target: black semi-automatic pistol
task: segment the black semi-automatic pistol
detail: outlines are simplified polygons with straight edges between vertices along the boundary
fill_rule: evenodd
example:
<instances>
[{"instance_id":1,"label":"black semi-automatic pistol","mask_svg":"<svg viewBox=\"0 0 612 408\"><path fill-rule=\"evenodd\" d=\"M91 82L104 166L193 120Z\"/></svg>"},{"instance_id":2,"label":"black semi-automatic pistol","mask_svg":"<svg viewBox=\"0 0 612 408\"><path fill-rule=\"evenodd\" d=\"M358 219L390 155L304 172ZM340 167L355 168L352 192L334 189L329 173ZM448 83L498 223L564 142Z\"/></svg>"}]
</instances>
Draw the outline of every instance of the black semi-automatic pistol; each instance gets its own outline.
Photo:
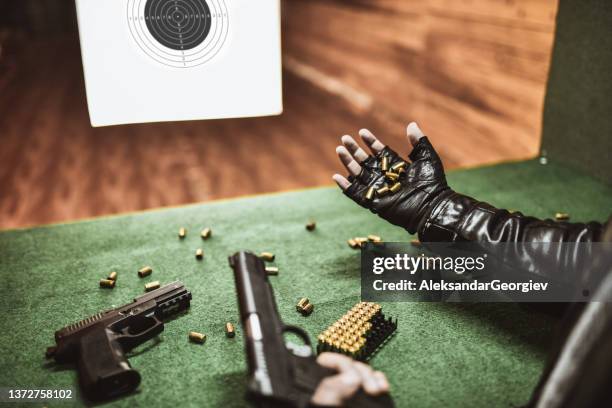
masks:
<instances>
[{"instance_id":1,"label":"black semi-automatic pistol","mask_svg":"<svg viewBox=\"0 0 612 408\"><path fill-rule=\"evenodd\" d=\"M100 400L112 398L129 392L137 388L140 382L140 375L136 370L132 369L124 353L159 334L164 330L164 320L190 307L191 294L181 282L176 281L138 297L125 306L101 312L55 332L56 345L47 349L47 358L53 357L57 363L76 363L80 383L85 395L92 400Z\"/></svg>"},{"instance_id":2,"label":"black semi-automatic pistol","mask_svg":"<svg viewBox=\"0 0 612 408\"><path fill-rule=\"evenodd\" d=\"M338 373L336 371L319 365L313 353L311 343L307 333L298 327L283 324L279 316L273 293L272 287L269 282L263 261L252 253L242 251L228 258L234 272L241 323L245 333L245 344L249 374L247 398L259 407L307 407L318 385L324 378ZM389 395L370 396L361 389L345 405L349 407L393 407L393 401ZM290 332L301 338L304 344L285 343L284 334Z\"/></svg>"}]
</instances>

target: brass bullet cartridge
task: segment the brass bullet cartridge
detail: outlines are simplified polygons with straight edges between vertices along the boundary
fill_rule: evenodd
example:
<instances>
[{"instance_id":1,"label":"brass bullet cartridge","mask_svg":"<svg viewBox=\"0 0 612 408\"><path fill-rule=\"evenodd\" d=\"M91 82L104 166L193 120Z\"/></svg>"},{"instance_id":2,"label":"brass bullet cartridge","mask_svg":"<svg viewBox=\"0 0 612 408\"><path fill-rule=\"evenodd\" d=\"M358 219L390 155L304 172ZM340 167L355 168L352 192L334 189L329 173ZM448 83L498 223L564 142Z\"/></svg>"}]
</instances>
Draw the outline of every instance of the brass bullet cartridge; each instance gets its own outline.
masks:
<instances>
[{"instance_id":1,"label":"brass bullet cartridge","mask_svg":"<svg viewBox=\"0 0 612 408\"><path fill-rule=\"evenodd\" d=\"M376 192L378 196L383 196L389 192L389 187L385 185L377 190Z\"/></svg>"},{"instance_id":2,"label":"brass bullet cartridge","mask_svg":"<svg viewBox=\"0 0 612 408\"><path fill-rule=\"evenodd\" d=\"M354 239L351 239L347 240L347 242L350 247L354 249L358 247L360 245Z\"/></svg>"},{"instance_id":3,"label":"brass bullet cartridge","mask_svg":"<svg viewBox=\"0 0 612 408\"><path fill-rule=\"evenodd\" d=\"M146 266L142 268L138 271L138 273L139 277L143 278L144 277L151 275L152 271L153 271L151 267L150 266Z\"/></svg>"},{"instance_id":4,"label":"brass bullet cartridge","mask_svg":"<svg viewBox=\"0 0 612 408\"><path fill-rule=\"evenodd\" d=\"M195 255L196 259L200 260L203 259L204 255L204 253L202 249L200 248L198 248L195 253Z\"/></svg>"},{"instance_id":5,"label":"brass bullet cartridge","mask_svg":"<svg viewBox=\"0 0 612 408\"><path fill-rule=\"evenodd\" d=\"M271 262L274 261L275 257L275 256L273 253L269 252L263 252L260 254L260 258L265 261L267 262Z\"/></svg>"},{"instance_id":6,"label":"brass bullet cartridge","mask_svg":"<svg viewBox=\"0 0 612 408\"><path fill-rule=\"evenodd\" d=\"M279 268L274 266L266 266L265 269L267 275L271 275L275 276L278 275L279 271Z\"/></svg>"},{"instance_id":7,"label":"brass bullet cartridge","mask_svg":"<svg viewBox=\"0 0 612 408\"><path fill-rule=\"evenodd\" d=\"M205 240L210 238L212 235L212 229L207 227L208 228L204 228L201 232L201 238Z\"/></svg>"},{"instance_id":8,"label":"brass bullet cartridge","mask_svg":"<svg viewBox=\"0 0 612 408\"><path fill-rule=\"evenodd\" d=\"M187 232L185 228L183 227L182 226L179 230L179 231L178 235L180 239L186 238L185 237Z\"/></svg>"},{"instance_id":9,"label":"brass bullet cartridge","mask_svg":"<svg viewBox=\"0 0 612 408\"><path fill-rule=\"evenodd\" d=\"M355 237L354 239L356 243L357 243L359 247L361 247L369 240L365 237Z\"/></svg>"},{"instance_id":10,"label":"brass bullet cartridge","mask_svg":"<svg viewBox=\"0 0 612 408\"><path fill-rule=\"evenodd\" d=\"M399 175L397 173L391 172L386 172L385 175L386 178L392 181L395 181L399 179Z\"/></svg>"},{"instance_id":11,"label":"brass bullet cartridge","mask_svg":"<svg viewBox=\"0 0 612 408\"><path fill-rule=\"evenodd\" d=\"M160 282L158 281L155 281L145 284L145 291L148 292L159 288L160 286Z\"/></svg>"},{"instance_id":12,"label":"brass bullet cartridge","mask_svg":"<svg viewBox=\"0 0 612 408\"><path fill-rule=\"evenodd\" d=\"M113 271L109 274L109 275L107 279L110 280L116 281L114 280L116 280L118 275L117 272Z\"/></svg>"},{"instance_id":13,"label":"brass bullet cartridge","mask_svg":"<svg viewBox=\"0 0 612 408\"><path fill-rule=\"evenodd\" d=\"M394 184L390 187L390 192L394 193L398 191L401 187L401 184L398 182Z\"/></svg>"},{"instance_id":14,"label":"brass bullet cartridge","mask_svg":"<svg viewBox=\"0 0 612 408\"><path fill-rule=\"evenodd\" d=\"M417 239L412 239L410 242L411 245L416 247L420 247L421 246L421 242Z\"/></svg>"},{"instance_id":15,"label":"brass bullet cartridge","mask_svg":"<svg viewBox=\"0 0 612 408\"><path fill-rule=\"evenodd\" d=\"M189 340L192 342L202 344L206 341L206 335L201 333L195 332L191 331L193 332L189 332Z\"/></svg>"},{"instance_id":16,"label":"brass bullet cartridge","mask_svg":"<svg viewBox=\"0 0 612 408\"><path fill-rule=\"evenodd\" d=\"M381 170L383 171L387 171L389 168L389 160L388 156L384 156L382 157L381 166Z\"/></svg>"},{"instance_id":17,"label":"brass bullet cartridge","mask_svg":"<svg viewBox=\"0 0 612 408\"><path fill-rule=\"evenodd\" d=\"M310 222L306 224L305 228L307 229L305 230L311 231L315 230L316 226L316 222L314 221L310 221Z\"/></svg>"},{"instance_id":18,"label":"brass bullet cartridge","mask_svg":"<svg viewBox=\"0 0 612 408\"><path fill-rule=\"evenodd\" d=\"M310 315L313 311L314 309L314 305L311 303L309 303L303 307L301 311L302 314L306 316Z\"/></svg>"},{"instance_id":19,"label":"brass bullet cartridge","mask_svg":"<svg viewBox=\"0 0 612 408\"><path fill-rule=\"evenodd\" d=\"M570 216L568 213L558 212L555 215L555 219L558 221L562 221L569 220Z\"/></svg>"},{"instance_id":20,"label":"brass bullet cartridge","mask_svg":"<svg viewBox=\"0 0 612 408\"><path fill-rule=\"evenodd\" d=\"M366 192L365 196L364 196L366 200L371 200L374 198L375 192L376 191L374 187L369 187L367 191Z\"/></svg>"},{"instance_id":21,"label":"brass bullet cartridge","mask_svg":"<svg viewBox=\"0 0 612 408\"><path fill-rule=\"evenodd\" d=\"M393 172L397 172L401 169L404 169L406 166L406 162L402 161L399 162L394 164L391 168L391 169Z\"/></svg>"},{"instance_id":22,"label":"brass bullet cartridge","mask_svg":"<svg viewBox=\"0 0 612 408\"><path fill-rule=\"evenodd\" d=\"M231 338L235 337L235 330L233 325L231 322L227 322L225 326L225 331L226 337Z\"/></svg>"},{"instance_id":23,"label":"brass bullet cartridge","mask_svg":"<svg viewBox=\"0 0 612 408\"><path fill-rule=\"evenodd\" d=\"M299 311L309 303L309 299L306 297L302 297L298 302L296 306L296 309Z\"/></svg>"},{"instance_id":24,"label":"brass bullet cartridge","mask_svg":"<svg viewBox=\"0 0 612 408\"><path fill-rule=\"evenodd\" d=\"M367 237L370 242L380 242L382 241L381 237L376 235L371 234Z\"/></svg>"},{"instance_id":25,"label":"brass bullet cartridge","mask_svg":"<svg viewBox=\"0 0 612 408\"><path fill-rule=\"evenodd\" d=\"M100 287L103 288L107 288L111 289L114 288L115 284L115 281L110 279L101 279L100 282Z\"/></svg>"}]
</instances>

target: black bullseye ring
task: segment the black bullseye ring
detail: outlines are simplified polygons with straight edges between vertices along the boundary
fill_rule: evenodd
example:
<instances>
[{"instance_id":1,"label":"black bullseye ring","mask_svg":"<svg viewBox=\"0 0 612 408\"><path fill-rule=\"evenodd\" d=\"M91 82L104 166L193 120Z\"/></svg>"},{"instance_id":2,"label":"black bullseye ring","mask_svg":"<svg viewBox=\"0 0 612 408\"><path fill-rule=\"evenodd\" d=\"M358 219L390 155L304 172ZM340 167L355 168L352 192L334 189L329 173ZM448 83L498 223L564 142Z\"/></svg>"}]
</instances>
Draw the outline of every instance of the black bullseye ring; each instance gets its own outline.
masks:
<instances>
[{"instance_id":1,"label":"black bullseye ring","mask_svg":"<svg viewBox=\"0 0 612 408\"><path fill-rule=\"evenodd\" d=\"M144 17L147 29L156 41L162 45L171 49L181 51L193 49L204 42L210 31L212 25L210 8L205 0L147 0L144 9Z\"/></svg>"}]
</instances>

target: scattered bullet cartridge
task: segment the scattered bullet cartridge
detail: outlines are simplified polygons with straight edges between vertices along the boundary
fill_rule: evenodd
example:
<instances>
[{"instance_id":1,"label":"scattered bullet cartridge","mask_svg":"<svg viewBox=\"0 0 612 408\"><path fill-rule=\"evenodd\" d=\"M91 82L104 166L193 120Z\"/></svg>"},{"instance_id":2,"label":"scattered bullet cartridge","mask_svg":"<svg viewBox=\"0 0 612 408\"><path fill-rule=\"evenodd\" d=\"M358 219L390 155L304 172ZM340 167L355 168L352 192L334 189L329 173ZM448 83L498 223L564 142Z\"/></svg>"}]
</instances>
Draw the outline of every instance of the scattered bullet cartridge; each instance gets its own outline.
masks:
<instances>
[{"instance_id":1,"label":"scattered bullet cartridge","mask_svg":"<svg viewBox=\"0 0 612 408\"><path fill-rule=\"evenodd\" d=\"M231 338L235 337L235 330L233 325L231 322L227 322L225 326L225 331L226 337Z\"/></svg>"},{"instance_id":2,"label":"scattered bullet cartridge","mask_svg":"<svg viewBox=\"0 0 612 408\"><path fill-rule=\"evenodd\" d=\"M263 252L260 254L260 258L265 261L267 262L271 262L274 261L275 257L275 256L273 253L269 252Z\"/></svg>"},{"instance_id":3,"label":"scattered bullet cartridge","mask_svg":"<svg viewBox=\"0 0 612 408\"><path fill-rule=\"evenodd\" d=\"M313 311L314 309L314 305L311 303L309 303L303 307L300 311L302 315L306 316L310 315Z\"/></svg>"},{"instance_id":4,"label":"scattered bullet cartridge","mask_svg":"<svg viewBox=\"0 0 612 408\"><path fill-rule=\"evenodd\" d=\"M395 163L392 167L391 165L391 170L394 172L399 173L400 168L401 169L405 169L406 165L406 162L402 161L399 161L401 162Z\"/></svg>"},{"instance_id":5,"label":"scattered bullet cartridge","mask_svg":"<svg viewBox=\"0 0 612 408\"><path fill-rule=\"evenodd\" d=\"M397 192L401 188L401 184L398 182L397 182L390 187L390 191L393 193Z\"/></svg>"},{"instance_id":6,"label":"scattered bullet cartridge","mask_svg":"<svg viewBox=\"0 0 612 408\"><path fill-rule=\"evenodd\" d=\"M389 160L388 156L384 156L382 157L381 166L381 170L383 171L387 171L389 168Z\"/></svg>"},{"instance_id":7,"label":"scattered bullet cartridge","mask_svg":"<svg viewBox=\"0 0 612 408\"><path fill-rule=\"evenodd\" d=\"M365 243L368 241L367 237L355 237L354 239L360 247Z\"/></svg>"},{"instance_id":8,"label":"scattered bullet cartridge","mask_svg":"<svg viewBox=\"0 0 612 408\"><path fill-rule=\"evenodd\" d=\"M152 271L153 271L151 267L149 266L145 266L138 271L138 276L141 278L151 275Z\"/></svg>"},{"instance_id":9,"label":"scattered bullet cartridge","mask_svg":"<svg viewBox=\"0 0 612 408\"><path fill-rule=\"evenodd\" d=\"M390 180L393 181L395 181L399 179L399 175L397 173L391 172L389 172L389 171L385 173L385 177Z\"/></svg>"},{"instance_id":10,"label":"scattered bullet cartridge","mask_svg":"<svg viewBox=\"0 0 612 408\"><path fill-rule=\"evenodd\" d=\"M116 281L118 275L117 272L113 271L109 274L109 275L107 279L109 280Z\"/></svg>"},{"instance_id":11,"label":"scattered bullet cartridge","mask_svg":"<svg viewBox=\"0 0 612 408\"><path fill-rule=\"evenodd\" d=\"M378 196L383 196L389 192L389 187L385 185L377 190L376 192Z\"/></svg>"},{"instance_id":12,"label":"scattered bullet cartridge","mask_svg":"<svg viewBox=\"0 0 612 408\"><path fill-rule=\"evenodd\" d=\"M267 266L266 265L265 270L268 276L269 275L278 275L279 271L278 267L272 266Z\"/></svg>"},{"instance_id":13,"label":"scattered bullet cartridge","mask_svg":"<svg viewBox=\"0 0 612 408\"><path fill-rule=\"evenodd\" d=\"M417 239L412 239L410 242L411 245L416 247L420 247L421 246L421 242Z\"/></svg>"},{"instance_id":14,"label":"scattered bullet cartridge","mask_svg":"<svg viewBox=\"0 0 612 408\"><path fill-rule=\"evenodd\" d=\"M375 191L376 191L374 187L369 187L367 191L366 192L365 196L364 196L366 200L372 200L374 197Z\"/></svg>"},{"instance_id":15,"label":"scattered bullet cartridge","mask_svg":"<svg viewBox=\"0 0 612 408\"><path fill-rule=\"evenodd\" d=\"M371 234L372 235L368 235L368 237L367 237L370 242L382 242L382 240L380 236L375 235Z\"/></svg>"},{"instance_id":16,"label":"scattered bullet cartridge","mask_svg":"<svg viewBox=\"0 0 612 408\"><path fill-rule=\"evenodd\" d=\"M558 221L564 221L569 220L570 216L568 213L558 212L555 215L555 219Z\"/></svg>"},{"instance_id":17,"label":"scattered bullet cartridge","mask_svg":"<svg viewBox=\"0 0 612 408\"><path fill-rule=\"evenodd\" d=\"M115 284L115 280L107 279L101 279L100 282L100 287L103 288L107 288L111 289L114 288Z\"/></svg>"},{"instance_id":18,"label":"scattered bullet cartridge","mask_svg":"<svg viewBox=\"0 0 612 408\"><path fill-rule=\"evenodd\" d=\"M182 239L186 237L187 232L185 228L181 227L179 230L179 231L178 235L180 239Z\"/></svg>"},{"instance_id":19,"label":"scattered bullet cartridge","mask_svg":"<svg viewBox=\"0 0 612 408\"><path fill-rule=\"evenodd\" d=\"M351 239L347 240L347 242L350 247L354 249L359 247L359 244L354 239Z\"/></svg>"},{"instance_id":20,"label":"scattered bullet cartridge","mask_svg":"<svg viewBox=\"0 0 612 408\"><path fill-rule=\"evenodd\" d=\"M145 291L148 292L159 288L160 286L160 282L158 281L155 281L145 284Z\"/></svg>"},{"instance_id":21,"label":"scattered bullet cartridge","mask_svg":"<svg viewBox=\"0 0 612 408\"><path fill-rule=\"evenodd\" d=\"M212 236L212 232L211 228L207 228L209 227L205 228L201 231L201 238L205 240L210 238Z\"/></svg>"},{"instance_id":22,"label":"scattered bullet cartridge","mask_svg":"<svg viewBox=\"0 0 612 408\"><path fill-rule=\"evenodd\" d=\"M196 259L200 260L203 259L204 255L204 253L202 249L200 248L198 248L195 253L195 255Z\"/></svg>"},{"instance_id":23,"label":"scattered bullet cartridge","mask_svg":"<svg viewBox=\"0 0 612 408\"><path fill-rule=\"evenodd\" d=\"M309 299L306 297L302 297L298 302L296 306L296 310L299 312L303 308L309 303Z\"/></svg>"},{"instance_id":24,"label":"scattered bullet cartridge","mask_svg":"<svg viewBox=\"0 0 612 408\"><path fill-rule=\"evenodd\" d=\"M316 223L314 221L310 221L310 222L306 224L305 228L307 229L305 230L311 231L315 230L316 226Z\"/></svg>"},{"instance_id":25,"label":"scattered bullet cartridge","mask_svg":"<svg viewBox=\"0 0 612 408\"><path fill-rule=\"evenodd\" d=\"M195 332L191 331L193 332L189 332L189 340L192 342L202 344L206 341L206 335L201 333Z\"/></svg>"}]
</instances>

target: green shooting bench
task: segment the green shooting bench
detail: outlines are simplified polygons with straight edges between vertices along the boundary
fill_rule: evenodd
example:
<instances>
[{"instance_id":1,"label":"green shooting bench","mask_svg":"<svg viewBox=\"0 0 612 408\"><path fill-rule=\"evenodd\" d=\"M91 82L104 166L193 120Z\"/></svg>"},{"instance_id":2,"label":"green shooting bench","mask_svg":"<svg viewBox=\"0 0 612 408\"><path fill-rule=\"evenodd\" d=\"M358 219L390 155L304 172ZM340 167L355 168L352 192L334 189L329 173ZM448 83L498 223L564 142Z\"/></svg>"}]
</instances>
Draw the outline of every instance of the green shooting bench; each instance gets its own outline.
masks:
<instances>
[{"instance_id":1,"label":"green shooting bench","mask_svg":"<svg viewBox=\"0 0 612 408\"><path fill-rule=\"evenodd\" d=\"M346 238L373 233L388 241L406 241L413 238L348 201L336 188L329 187L215 202L0 233L0 334L0 386L23 388L73 388L79 394L76 370L55 366L43 358L46 347L53 344L53 331L97 312L124 304L143 292L143 284L157 279L163 284L180 279L194 295L190 312L166 324L164 333L129 353L129 362L143 376L138 392L110 402L108 406L245 406L246 369L242 329L239 324L233 276L226 257L240 249L275 252L280 274L271 278L280 312L285 322L303 327L313 338L360 300L359 252L347 247ZM536 217L551 218L557 211L570 212L572 221L606 220L610 213L612 198L610 150L612 134L612 2L590 1L571 0L560 3L555 47L546 100L542 149L547 162L544 166L540 158L452 172L447 176L452 188L500 207L516 209ZM463 406L468 407L514 406L526 403L542 371L558 320L547 314L515 304L383 303L384 314L399 318L398 332L371 361L372 366L387 373L397 407ZM315 312L307 318L297 313L294 306L301 296L308 296L315 305ZM98 281L112 271L119 273L115 289L98 289ZM208 334L205 345L189 343L187 334L193 330ZM223 335L225 322L234 322L238 335L231 340ZM151 265L154 274L141 280L136 273L143 265ZM198 233L205 226L213 227L213 238L203 242ZM303 226L310 218L317 221L317 229L309 233ZM187 238L180 240L176 235L180 226L188 228ZM203 247L204 260L195 260L194 250ZM72 403L86 405L79 397Z\"/></svg>"}]
</instances>

